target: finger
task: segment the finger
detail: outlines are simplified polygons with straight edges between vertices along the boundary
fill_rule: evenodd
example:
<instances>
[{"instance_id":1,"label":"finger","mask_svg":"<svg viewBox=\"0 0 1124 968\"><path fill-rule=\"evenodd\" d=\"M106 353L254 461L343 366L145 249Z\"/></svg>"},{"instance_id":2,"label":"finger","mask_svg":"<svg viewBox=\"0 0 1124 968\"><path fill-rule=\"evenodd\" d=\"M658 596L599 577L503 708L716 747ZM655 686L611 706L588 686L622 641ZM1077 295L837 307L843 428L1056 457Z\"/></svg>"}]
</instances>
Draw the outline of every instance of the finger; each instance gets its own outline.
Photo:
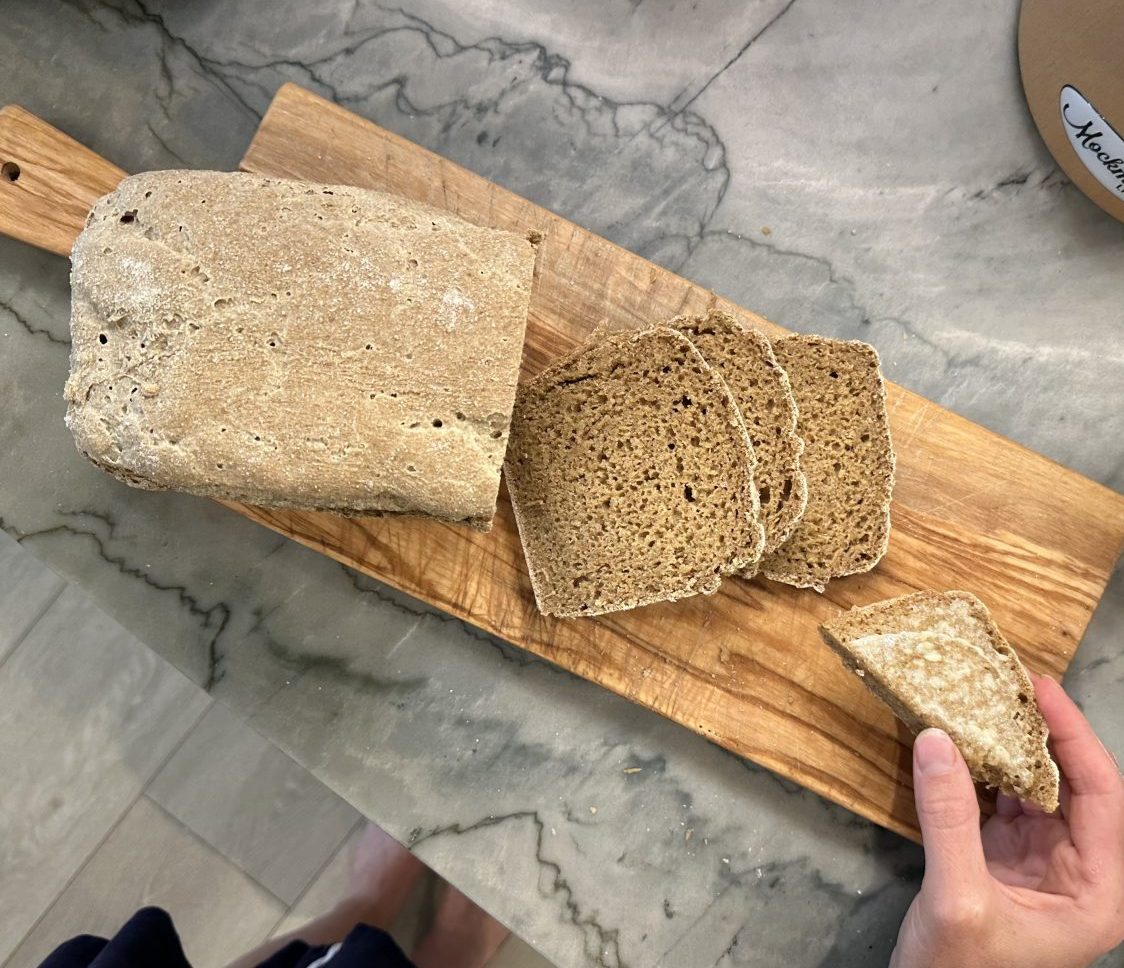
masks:
<instances>
[{"instance_id":1,"label":"finger","mask_svg":"<svg viewBox=\"0 0 1124 968\"><path fill-rule=\"evenodd\" d=\"M938 729L926 729L919 734L915 742L913 767L915 800L922 833L926 860L925 881L938 894L949 892L950 896L962 893L966 887L983 882L987 877L980 831L980 814L974 785L963 758L947 734Z\"/></svg>"},{"instance_id":2,"label":"finger","mask_svg":"<svg viewBox=\"0 0 1124 968\"><path fill-rule=\"evenodd\" d=\"M1070 804L1072 793L1066 777L1062 775L1059 780L1059 811L1060 815L1064 820L1068 821L1070 817Z\"/></svg>"},{"instance_id":3,"label":"finger","mask_svg":"<svg viewBox=\"0 0 1124 968\"><path fill-rule=\"evenodd\" d=\"M1069 788L1066 816L1070 825L1073 842L1080 852L1092 856L1102 851L1115 851L1124 836L1124 785L1114 762L1083 715L1057 682L1047 677L1035 677L1034 682L1038 704L1049 728L1054 753Z\"/></svg>"},{"instance_id":4,"label":"finger","mask_svg":"<svg viewBox=\"0 0 1124 968\"><path fill-rule=\"evenodd\" d=\"M1022 815L1023 811L1021 803L1018 798L1002 793L998 793L996 800L996 815L1002 818L1011 819Z\"/></svg>"}]
</instances>

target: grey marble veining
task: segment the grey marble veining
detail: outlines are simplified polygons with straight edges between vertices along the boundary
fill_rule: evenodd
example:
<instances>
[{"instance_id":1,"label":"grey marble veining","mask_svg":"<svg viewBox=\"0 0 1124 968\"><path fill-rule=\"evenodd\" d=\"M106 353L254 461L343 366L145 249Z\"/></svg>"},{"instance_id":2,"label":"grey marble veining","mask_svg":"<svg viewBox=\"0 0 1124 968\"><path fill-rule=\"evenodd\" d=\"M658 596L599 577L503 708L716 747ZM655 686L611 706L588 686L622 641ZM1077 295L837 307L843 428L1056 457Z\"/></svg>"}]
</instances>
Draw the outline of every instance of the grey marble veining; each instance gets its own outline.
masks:
<instances>
[{"instance_id":1,"label":"grey marble veining","mask_svg":"<svg viewBox=\"0 0 1124 968\"><path fill-rule=\"evenodd\" d=\"M893 379L1113 487L1124 487L1123 229L1068 185L1037 139L1018 90L1013 3L875 3L586 0L570 3L424 0L399 9L362 0L250 2L0 2L0 100L20 102L128 169L235 166L277 84L294 80L788 326L874 341ZM560 964L569 965L869 965L883 963L922 869L918 849L677 727L200 500L128 490L80 460L61 421L69 301L66 261L0 239L0 516L4 529L61 573L78 581L113 615ZM1067 680L1111 749L1124 756L1123 578L1117 573Z\"/></svg>"}]
</instances>

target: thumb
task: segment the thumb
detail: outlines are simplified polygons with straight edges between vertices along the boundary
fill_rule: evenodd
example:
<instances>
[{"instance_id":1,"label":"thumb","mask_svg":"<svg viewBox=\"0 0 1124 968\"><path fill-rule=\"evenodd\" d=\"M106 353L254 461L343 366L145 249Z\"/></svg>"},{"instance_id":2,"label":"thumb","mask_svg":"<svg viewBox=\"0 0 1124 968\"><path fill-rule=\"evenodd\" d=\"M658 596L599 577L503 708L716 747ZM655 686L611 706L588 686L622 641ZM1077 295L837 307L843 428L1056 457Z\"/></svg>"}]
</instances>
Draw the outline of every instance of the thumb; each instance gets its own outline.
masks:
<instances>
[{"instance_id":1,"label":"thumb","mask_svg":"<svg viewBox=\"0 0 1124 968\"><path fill-rule=\"evenodd\" d=\"M925 880L935 889L954 888L982 880L987 874L980 831L980 813L974 786L966 763L951 739L942 730L929 728L921 732L915 741L913 767L916 808L922 832L926 863Z\"/></svg>"}]
</instances>

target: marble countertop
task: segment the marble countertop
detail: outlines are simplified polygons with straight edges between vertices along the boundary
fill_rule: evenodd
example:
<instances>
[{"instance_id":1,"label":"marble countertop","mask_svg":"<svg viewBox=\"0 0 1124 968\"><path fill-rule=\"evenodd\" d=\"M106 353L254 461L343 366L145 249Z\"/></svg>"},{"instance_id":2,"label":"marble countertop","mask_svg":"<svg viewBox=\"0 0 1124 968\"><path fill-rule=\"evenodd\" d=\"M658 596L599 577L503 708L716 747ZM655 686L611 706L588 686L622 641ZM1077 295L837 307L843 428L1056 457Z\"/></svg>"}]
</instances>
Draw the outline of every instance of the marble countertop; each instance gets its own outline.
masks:
<instances>
[{"instance_id":1,"label":"marble countertop","mask_svg":"<svg viewBox=\"0 0 1124 968\"><path fill-rule=\"evenodd\" d=\"M170 167L234 168L276 86L291 79L789 327L873 341L892 379L1114 488L1124 488L1124 229L1070 186L1040 143L1021 96L1015 52L1016 3L741 0L422 1L400 10L365 0L247 2L43 1L3 5L0 102L19 102L129 170ZM0 239L0 518L5 529L46 562L90 591L105 609L562 966L875 965L884 962L922 871L918 848L693 735L200 499L130 490L82 461L62 422L69 305L67 261ZM1110 748L1124 758L1124 581L1118 570L1066 680Z\"/></svg>"}]
</instances>

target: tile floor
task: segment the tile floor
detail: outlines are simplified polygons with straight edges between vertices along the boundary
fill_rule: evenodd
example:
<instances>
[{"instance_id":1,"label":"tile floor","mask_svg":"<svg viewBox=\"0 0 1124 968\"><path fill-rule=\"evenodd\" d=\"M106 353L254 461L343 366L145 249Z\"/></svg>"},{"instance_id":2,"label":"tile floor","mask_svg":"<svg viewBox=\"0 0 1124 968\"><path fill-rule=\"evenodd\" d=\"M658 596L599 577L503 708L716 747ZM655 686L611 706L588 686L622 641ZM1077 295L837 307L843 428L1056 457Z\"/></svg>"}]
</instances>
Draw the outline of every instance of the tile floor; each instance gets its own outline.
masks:
<instances>
[{"instance_id":1,"label":"tile floor","mask_svg":"<svg viewBox=\"0 0 1124 968\"><path fill-rule=\"evenodd\" d=\"M266 937L292 929L331 904L346 881L351 845L366 821L354 809L101 612L81 591L61 580L0 531L0 778L0 963L13 968L33 968L61 940L78 933L110 934L139 906L155 903L172 911L190 961L199 968L220 966ZM394 932L407 950L423 928L434 902L438 879L431 876L418 890ZM517 938L511 938L492 963L495 968L546 968L550 965Z\"/></svg>"}]
</instances>

